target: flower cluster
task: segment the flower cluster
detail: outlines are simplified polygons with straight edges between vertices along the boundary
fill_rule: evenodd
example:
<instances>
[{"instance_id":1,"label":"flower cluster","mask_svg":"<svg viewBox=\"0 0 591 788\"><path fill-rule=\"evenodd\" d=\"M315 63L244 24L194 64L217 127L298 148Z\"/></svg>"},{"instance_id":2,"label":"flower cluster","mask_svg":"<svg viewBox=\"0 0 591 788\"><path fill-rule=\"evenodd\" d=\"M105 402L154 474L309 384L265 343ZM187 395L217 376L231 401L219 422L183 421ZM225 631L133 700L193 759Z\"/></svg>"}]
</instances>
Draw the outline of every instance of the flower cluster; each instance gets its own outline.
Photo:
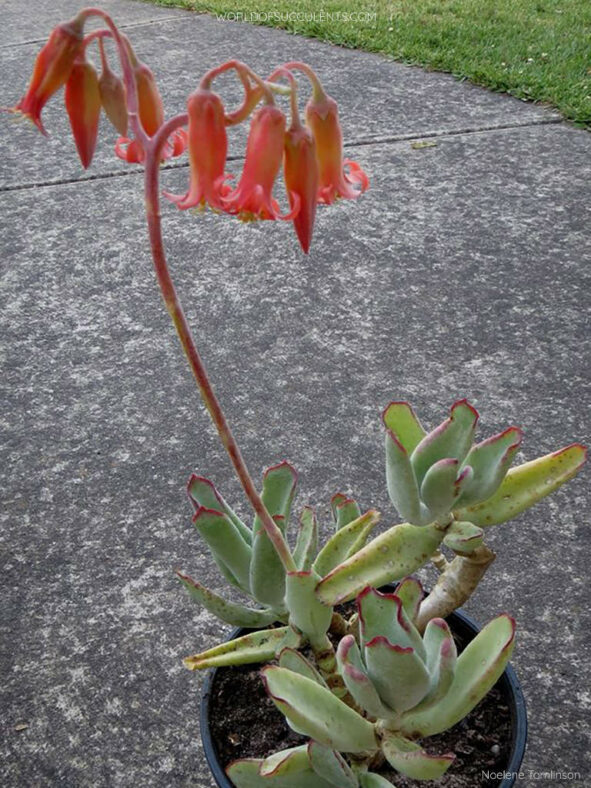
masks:
<instances>
[{"instance_id":1,"label":"flower cluster","mask_svg":"<svg viewBox=\"0 0 591 788\"><path fill-rule=\"evenodd\" d=\"M313 69L300 62L285 63L264 81L245 64L232 60L208 72L188 99L186 114L166 123L162 98L151 70L136 55L127 37L119 32L108 15L98 12L108 27L83 35L86 18L97 14L97 9L86 9L71 20L56 27L36 59L33 75L26 94L11 110L29 118L45 134L40 114L48 100L64 85L65 105L82 166L88 168L94 156L101 110L120 135L115 146L116 156L130 163L146 162L151 155L162 161L189 151L190 179L186 194L164 194L181 209L211 209L236 216L243 221L282 219L292 221L303 251L308 252L313 232L317 203L331 204L340 198L355 199L369 187L368 177L356 163L343 158L343 141L336 101L326 94ZM235 187L228 182L233 176L225 172L228 149L227 128L251 118L243 171ZM226 112L222 99L211 87L216 76L233 69L244 88L244 101L236 111ZM312 87L312 95L307 104L304 122L299 116L295 71L305 75ZM105 51L104 39L113 39L118 51L122 77L111 71ZM288 206L283 213L273 191L282 170ZM98 44L101 63L100 75L86 55L92 41ZM291 108L289 123L276 98L289 95ZM166 139L159 138L166 125Z\"/></svg>"},{"instance_id":2,"label":"flower cluster","mask_svg":"<svg viewBox=\"0 0 591 788\"><path fill-rule=\"evenodd\" d=\"M165 195L181 208L212 209L235 215L243 221L283 219L292 221L303 250L308 252L312 236L317 203L331 203L340 198L354 199L369 187L368 177L358 165L343 159L343 141L336 102L327 96L314 72L303 63L288 63L278 69L264 82L242 62L230 61L208 73L187 102L189 155L191 176L188 191L182 195ZM251 118L244 167L238 184L233 189L227 181L233 177L225 172L228 147L227 128L250 114ZM229 69L235 70L241 79L245 94L242 107L234 113L226 114L221 97L212 90L211 83L216 76ZM306 122L302 124L297 107L297 86L292 71L303 71L313 84L313 94L306 108ZM276 82L282 75L288 79L291 102L291 118L289 127L284 113L275 102L276 91L284 92ZM290 210L283 214L273 194L274 187L282 167Z\"/></svg>"}]
</instances>

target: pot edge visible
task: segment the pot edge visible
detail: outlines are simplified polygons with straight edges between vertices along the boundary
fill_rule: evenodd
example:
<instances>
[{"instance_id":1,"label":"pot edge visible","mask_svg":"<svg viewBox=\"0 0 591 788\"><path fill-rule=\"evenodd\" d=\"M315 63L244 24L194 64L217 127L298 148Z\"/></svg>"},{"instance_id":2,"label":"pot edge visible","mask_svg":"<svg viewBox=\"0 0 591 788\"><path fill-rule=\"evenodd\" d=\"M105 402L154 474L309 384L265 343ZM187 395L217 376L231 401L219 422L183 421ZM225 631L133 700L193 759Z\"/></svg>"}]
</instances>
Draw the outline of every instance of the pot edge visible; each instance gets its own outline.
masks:
<instances>
[{"instance_id":1,"label":"pot edge visible","mask_svg":"<svg viewBox=\"0 0 591 788\"><path fill-rule=\"evenodd\" d=\"M508 776L499 784L499 788L512 788L519 773L526 747L528 725L525 699L515 671L509 663L499 680L498 685L509 702L512 732L511 741L511 754L507 765L504 770ZM209 710L211 693L217 668L208 670L203 686L200 707L200 731L206 759L218 788L235 788L234 784L229 780L217 759L217 755L209 725ZM475 636L480 630L476 622L459 609L449 616L450 626L454 629L451 621L460 629L468 630ZM235 628L226 640L230 640L253 631L243 628Z\"/></svg>"}]
</instances>

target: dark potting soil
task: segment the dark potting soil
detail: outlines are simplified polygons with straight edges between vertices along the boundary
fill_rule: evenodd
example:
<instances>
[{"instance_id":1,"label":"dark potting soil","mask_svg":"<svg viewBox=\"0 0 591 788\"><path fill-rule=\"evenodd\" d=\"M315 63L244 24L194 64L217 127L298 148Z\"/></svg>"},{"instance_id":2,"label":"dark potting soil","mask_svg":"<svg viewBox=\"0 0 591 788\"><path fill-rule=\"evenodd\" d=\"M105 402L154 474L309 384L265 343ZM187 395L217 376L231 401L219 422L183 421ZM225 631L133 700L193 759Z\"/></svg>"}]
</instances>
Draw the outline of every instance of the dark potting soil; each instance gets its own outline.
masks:
<instances>
[{"instance_id":1,"label":"dark potting soil","mask_svg":"<svg viewBox=\"0 0 591 788\"><path fill-rule=\"evenodd\" d=\"M224 768L237 758L262 758L280 750L302 744L306 739L292 731L265 692L260 675L260 666L246 666L218 669L211 692L210 707L210 726L220 762ZM431 785L442 788L492 788L499 785L499 780L488 780L482 772L502 772L508 762L511 741L510 712L496 686L467 717L450 730L426 740L425 745L429 752L436 754L451 752L456 753L456 759L446 774L437 781L418 781L407 778L390 769L382 768L379 772L399 788L419 788Z\"/></svg>"}]
</instances>

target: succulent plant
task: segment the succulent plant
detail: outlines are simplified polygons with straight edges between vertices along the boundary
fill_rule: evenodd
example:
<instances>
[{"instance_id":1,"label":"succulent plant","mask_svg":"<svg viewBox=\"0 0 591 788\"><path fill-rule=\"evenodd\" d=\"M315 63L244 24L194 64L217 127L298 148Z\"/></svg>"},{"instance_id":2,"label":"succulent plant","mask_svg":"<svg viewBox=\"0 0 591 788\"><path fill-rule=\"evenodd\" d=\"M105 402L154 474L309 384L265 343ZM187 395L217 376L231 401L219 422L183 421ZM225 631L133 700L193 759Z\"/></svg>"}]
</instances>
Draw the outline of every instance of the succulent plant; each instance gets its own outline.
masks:
<instances>
[{"instance_id":1,"label":"succulent plant","mask_svg":"<svg viewBox=\"0 0 591 788\"><path fill-rule=\"evenodd\" d=\"M362 589L399 580L432 560L441 572L438 582L417 611L416 625L423 632L431 619L445 617L469 598L496 556L484 543L485 528L508 520L539 501L577 473L585 459L586 449L578 443L511 469L510 465L522 441L522 430L513 426L479 443L472 444L479 413L464 399L453 404L449 418L427 434L408 402L391 402L383 413L386 436L386 481L392 502L407 522L396 525L365 544L380 515L373 509L362 515L357 503L339 492L331 501L336 532L317 553L317 527L313 510L306 506L301 515L294 555L295 571L287 572L257 517L251 530L241 522L208 480L193 475L188 490L196 510L194 522L228 581L264 607L255 609L227 601L180 572L179 576L193 597L221 619L236 626L265 627L275 621L285 624L284 628L263 630L187 658L184 664L193 669L269 660L287 645L298 647L309 641L324 661L322 669L333 669L326 636L335 604L353 599ZM297 483L297 472L285 461L265 471L261 497L284 536ZM443 545L455 555L449 562L439 550Z\"/></svg>"},{"instance_id":2,"label":"succulent plant","mask_svg":"<svg viewBox=\"0 0 591 788\"><path fill-rule=\"evenodd\" d=\"M391 402L383 412L383 422L386 429L386 479L390 498L405 522L387 530L324 577L317 589L319 600L332 605L354 598L368 583L378 587L415 571L431 557L442 573L437 585L423 606L418 625L422 631L431 618L446 616L468 599L496 555L484 544L485 528L513 518L551 493L575 475L585 461L586 448L576 443L510 470L510 465L521 443L522 433L518 427L511 427L477 444L472 444L479 415L475 408L464 399L452 405L450 417L428 434L423 428L411 406L405 402ZM456 555L450 563L438 551L443 545Z\"/></svg>"},{"instance_id":3,"label":"succulent plant","mask_svg":"<svg viewBox=\"0 0 591 788\"><path fill-rule=\"evenodd\" d=\"M584 462L585 450L578 443L509 471L522 431L513 427L479 444L472 445L478 414L465 400L455 403L448 420L427 435L408 403L392 402L385 411L387 486L392 501L405 521L365 544L380 515L372 509L363 514L355 502L340 493L332 501L336 531L318 552L316 516L308 506L301 511L296 545L290 550L286 537L297 478L294 470L286 461L266 470L259 495L211 384L173 284L164 251L160 206L160 163L188 150L190 182L184 195L165 195L181 209L210 207L245 221L291 219L303 251L309 252L317 204L357 198L368 188L368 178L358 165L345 159L336 103L325 92L316 74L305 64L292 61L278 68L265 81L241 61L232 59L208 71L187 100L186 111L166 121L161 96L150 68L139 61L130 42L104 10L90 7L55 28L38 55L27 92L11 110L30 118L42 132L41 110L63 85L66 107L82 166L89 167L95 150L101 108L118 131L131 136L118 139L114 152L129 163L145 163L145 206L152 258L159 287L205 406L256 517L251 527L241 521L207 478L192 476L188 491L195 508L194 522L227 582L255 602L255 607L227 600L180 572L179 576L193 598L225 622L256 629L251 634L184 660L192 668L266 661L278 655L280 664L263 669L267 690L294 730L311 737L310 743L261 759L237 761L227 770L237 786L382 788L389 783L370 769L380 756L404 774L434 778L449 768L453 755L429 756L415 740L452 726L481 698L503 670L513 646L514 623L506 614L492 620L458 658L443 616L466 600L495 556L483 543L484 528L514 517L571 478ZM226 182L227 128L252 117L243 172L235 190ZM442 574L426 601L416 581L405 579L394 596L363 589L405 577L431 559ZM336 654L327 633L330 626L345 631L356 628L333 613L335 603L352 599L363 590L358 600L360 643L347 633ZM229 113L212 87L215 78L232 71L245 89L241 106ZM272 190L283 160L291 212L280 215ZM305 75L312 88L304 127L299 118L295 72ZM98 42L103 72L100 78L85 55L92 42ZM110 71L104 41L113 42L122 76ZM291 123L275 105L275 96L289 95ZM309 643L316 666L296 650ZM99 18L104 26L84 33L90 18ZM451 563L440 553L442 544L456 555ZM282 77L290 86L275 84Z\"/></svg>"},{"instance_id":4,"label":"succulent plant","mask_svg":"<svg viewBox=\"0 0 591 788\"><path fill-rule=\"evenodd\" d=\"M229 583L260 606L255 608L227 600L181 572L176 573L193 599L219 618L232 625L258 629L277 622L285 625L253 633L186 659L185 664L192 669L272 659L285 645L311 644L323 669L330 673L334 666L334 653L326 637L333 615L333 607L322 604L315 596L315 589L322 576L362 548L379 520L379 514L372 509L362 514L357 503L340 492L331 500L335 531L322 548L318 550L317 523L313 509L305 506L300 514L296 542L292 553L294 572L286 570L259 519L255 517L252 528L242 522L209 480L193 474L188 485L188 493L195 510L193 522L209 549L221 572ZM297 483L297 472L285 461L266 470L263 476L262 501L285 538Z\"/></svg>"},{"instance_id":5,"label":"succulent plant","mask_svg":"<svg viewBox=\"0 0 591 788\"><path fill-rule=\"evenodd\" d=\"M465 717L493 686L505 668L514 647L515 624L510 616L503 614L492 620L458 656L452 633L444 619L431 619L422 637L415 625L423 593L420 583L412 578L405 578L394 594L384 594L372 588L365 589L357 599L360 626L359 645L352 634L341 639L337 652L338 668L356 708L352 708L334 696L314 669L301 654L288 648L281 652L278 666L267 666L262 672L267 691L294 731L311 738L308 745L281 752L264 759L239 760L228 766L227 773L238 788L256 788L260 786L346 786L368 788L391 785L388 781L371 770L385 760L398 772L416 779L438 779L454 761L454 753L428 754L417 741L448 729Z\"/></svg>"}]
</instances>

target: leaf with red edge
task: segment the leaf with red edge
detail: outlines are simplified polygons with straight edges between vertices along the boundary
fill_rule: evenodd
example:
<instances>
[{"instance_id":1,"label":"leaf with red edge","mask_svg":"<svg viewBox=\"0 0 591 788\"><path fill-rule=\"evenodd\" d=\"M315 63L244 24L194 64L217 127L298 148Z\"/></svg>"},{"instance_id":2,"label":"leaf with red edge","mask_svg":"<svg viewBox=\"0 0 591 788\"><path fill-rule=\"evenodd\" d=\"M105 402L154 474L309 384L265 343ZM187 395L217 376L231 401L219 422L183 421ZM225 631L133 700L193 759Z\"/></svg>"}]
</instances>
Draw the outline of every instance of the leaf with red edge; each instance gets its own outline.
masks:
<instances>
[{"instance_id":1,"label":"leaf with red edge","mask_svg":"<svg viewBox=\"0 0 591 788\"><path fill-rule=\"evenodd\" d=\"M496 492L487 500L472 506L458 508L454 513L457 520L465 520L482 527L502 523L513 518L559 488L563 484L573 478L582 467L586 459L587 449L580 444L575 443L560 450L513 468L508 472Z\"/></svg>"},{"instance_id":2,"label":"leaf with red edge","mask_svg":"<svg viewBox=\"0 0 591 788\"><path fill-rule=\"evenodd\" d=\"M339 492L334 495L331 500L331 506L336 530L339 530L353 521L359 518L361 511L357 502L344 494Z\"/></svg>"},{"instance_id":3,"label":"leaf with red edge","mask_svg":"<svg viewBox=\"0 0 591 788\"><path fill-rule=\"evenodd\" d=\"M478 502L490 498L501 484L522 441L522 430L516 427L512 427L472 447L465 459L464 466L472 468L472 474L467 483L463 485L457 504L459 506L473 505Z\"/></svg>"},{"instance_id":4,"label":"leaf with red edge","mask_svg":"<svg viewBox=\"0 0 591 788\"><path fill-rule=\"evenodd\" d=\"M251 548L244 540L231 520L224 513L202 507L197 510L192 521L202 537L209 547L218 565L222 571L226 568L241 589L249 593L249 576L251 557Z\"/></svg>"},{"instance_id":5,"label":"leaf with red edge","mask_svg":"<svg viewBox=\"0 0 591 788\"><path fill-rule=\"evenodd\" d=\"M465 400L459 400L452 406L449 418L422 439L411 455L411 463L416 476L417 482L420 487L429 468L441 459L450 458L463 461L471 446L475 428L478 420L478 412Z\"/></svg>"},{"instance_id":6,"label":"leaf with red edge","mask_svg":"<svg viewBox=\"0 0 591 788\"><path fill-rule=\"evenodd\" d=\"M317 741L327 747L342 752L360 753L377 750L377 744L373 725L339 699L330 691L308 678L284 669L272 666L263 668L262 674L268 694L278 708L285 716L292 729Z\"/></svg>"},{"instance_id":7,"label":"leaf with red edge","mask_svg":"<svg viewBox=\"0 0 591 788\"><path fill-rule=\"evenodd\" d=\"M379 586L402 578L415 571L429 560L442 541L444 532L432 525L418 526L407 524L400 524L389 529L375 538L363 548L338 566L319 583L316 593L321 601L332 605L352 599L368 585Z\"/></svg>"},{"instance_id":8,"label":"leaf with red edge","mask_svg":"<svg viewBox=\"0 0 591 788\"><path fill-rule=\"evenodd\" d=\"M447 770L455 760L455 754L449 753L439 756L427 754L418 744L393 733L385 732L382 741L382 751L391 766L402 774L411 778L421 780L432 780L440 778Z\"/></svg>"},{"instance_id":9,"label":"leaf with red edge","mask_svg":"<svg viewBox=\"0 0 591 788\"><path fill-rule=\"evenodd\" d=\"M225 599L185 574L177 571L177 575L187 590L191 598L219 619L235 627L261 628L274 623L277 619L277 614L274 610L265 609L257 610Z\"/></svg>"},{"instance_id":10,"label":"leaf with red edge","mask_svg":"<svg viewBox=\"0 0 591 788\"><path fill-rule=\"evenodd\" d=\"M502 614L487 624L471 642L457 659L453 681L447 693L436 705L424 710L411 710L402 716L400 730L414 738L434 735L450 728L464 718L482 699L494 685L504 671L514 648L515 630L515 621L508 614Z\"/></svg>"}]
</instances>

